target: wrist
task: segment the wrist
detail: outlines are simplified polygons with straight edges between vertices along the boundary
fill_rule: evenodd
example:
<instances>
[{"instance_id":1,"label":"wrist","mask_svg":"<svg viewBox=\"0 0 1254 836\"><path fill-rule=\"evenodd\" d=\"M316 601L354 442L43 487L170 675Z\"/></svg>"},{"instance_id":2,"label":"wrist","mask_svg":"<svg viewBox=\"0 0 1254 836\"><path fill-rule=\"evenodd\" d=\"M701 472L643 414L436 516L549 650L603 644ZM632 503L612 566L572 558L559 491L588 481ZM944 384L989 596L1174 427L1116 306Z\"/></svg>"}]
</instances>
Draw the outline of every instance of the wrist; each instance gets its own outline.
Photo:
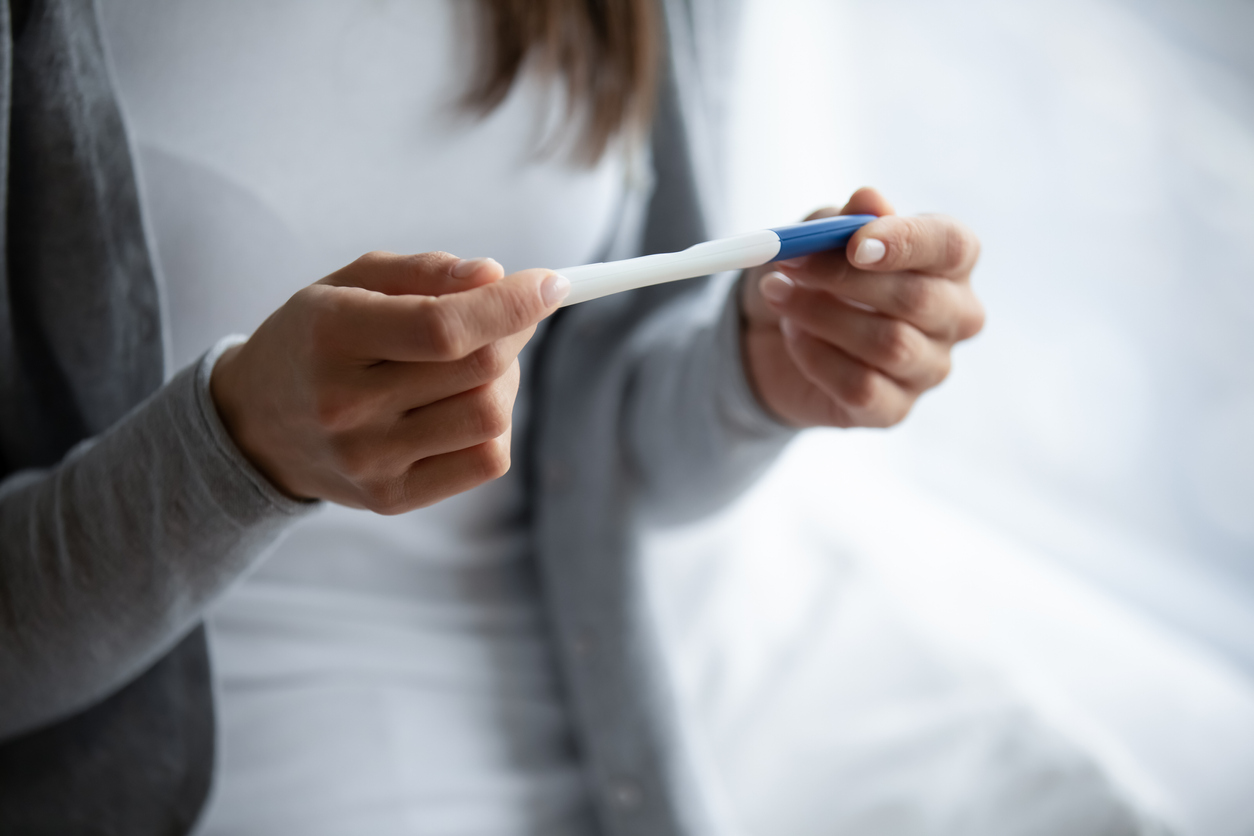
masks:
<instances>
[{"instance_id":1,"label":"wrist","mask_svg":"<svg viewBox=\"0 0 1254 836\"><path fill-rule=\"evenodd\" d=\"M236 389L233 364L243 346L242 343L226 348L219 356L214 364L210 377L210 395L218 416L231 438L242 451L239 429L239 413L237 405L237 399L233 396Z\"/></svg>"},{"instance_id":2,"label":"wrist","mask_svg":"<svg viewBox=\"0 0 1254 836\"><path fill-rule=\"evenodd\" d=\"M211 372L209 389L210 397L219 419L235 447L251 466L265 478L267 482L286 497L298 500L310 499L292 490L279 476L274 465L265 454L265 445L253 438L249 428L245 391L245 370L243 360L244 342L232 346L223 351L215 363Z\"/></svg>"}]
</instances>

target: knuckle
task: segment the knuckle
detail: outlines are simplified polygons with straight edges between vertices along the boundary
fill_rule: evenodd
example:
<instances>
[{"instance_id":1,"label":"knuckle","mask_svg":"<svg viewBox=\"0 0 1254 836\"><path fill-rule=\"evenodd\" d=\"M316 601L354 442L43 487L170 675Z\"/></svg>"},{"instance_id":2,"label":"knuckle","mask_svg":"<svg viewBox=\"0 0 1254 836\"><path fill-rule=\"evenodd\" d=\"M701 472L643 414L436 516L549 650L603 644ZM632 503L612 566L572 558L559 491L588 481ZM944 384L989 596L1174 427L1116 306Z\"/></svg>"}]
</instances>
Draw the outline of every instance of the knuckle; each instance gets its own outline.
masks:
<instances>
[{"instance_id":1,"label":"knuckle","mask_svg":"<svg viewBox=\"0 0 1254 836\"><path fill-rule=\"evenodd\" d=\"M508 371L513 362L513 357L498 343L492 343L470 354L471 374L474 379L481 382L496 380Z\"/></svg>"},{"instance_id":2,"label":"knuckle","mask_svg":"<svg viewBox=\"0 0 1254 836\"><path fill-rule=\"evenodd\" d=\"M496 438L509 430L512 418L511 404L491 387L486 387L475 394L472 410L475 434L481 437Z\"/></svg>"},{"instance_id":3,"label":"knuckle","mask_svg":"<svg viewBox=\"0 0 1254 836\"><path fill-rule=\"evenodd\" d=\"M429 304L423 308L424 313L421 318L421 327L432 353L437 360L448 361L461 359L468 353L465 347L467 336L465 325L451 308L434 304Z\"/></svg>"},{"instance_id":4,"label":"knuckle","mask_svg":"<svg viewBox=\"0 0 1254 836\"><path fill-rule=\"evenodd\" d=\"M336 469L351 482L364 486L373 482L375 463L366 446L347 436L337 436L332 438L329 444L331 459Z\"/></svg>"},{"instance_id":5,"label":"knuckle","mask_svg":"<svg viewBox=\"0 0 1254 836\"><path fill-rule=\"evenodd\" d=\"M394 516L412 509L412 503L408 501L404 487L402 482L390 480L376 480L362 486L362 496L363 504L370 511L385 516Z\"/></svg>"},{"instance_id":6,"label":"knuckle","mask_svg":"<svg viewBox=\"0 0 1254 836\"><path fill-rule=\"evenodd\" d=\"M318 303L322 297L330 295L324 286L315 283L301 288L291 296L286 304L302 307L310 307Z\"/></svg>"},{"instance_id":7,"label":"knuckle","mask_svg":"<svg viewBox=\"0 0 1254 836\"><path fill-rule=\"evenodd\" d=\"M905 366L914 358L914 343L909 327L899 321L887 320L878 326L874 339L874 356L877 361L891 367Z\"/></svg>"},{"instance_id":8,"label":"knuckle","mask_svg":"<svg viewBox=\"0 0 1254 836\"><path fill-rule=\"evenodd\" d=\"M901 403L895 407L889 410L885 417L884 427L891 427L899 424L906 419L912 410L913 405L913 401L909 400Z\"/></svg>"},{"instance_id":9,"label":"knuckle","mask_svg":"<svg viewBox=\"0 0 1254 836\"><path fill-rule=\"evenodd\" d=\"M953 225L946 236L945 263L949 269L956 269L974 262L978 255L979 245L973 233L960 225Z\"/></svg>"},{"instance_id":10,"label":"knuckle","mask_svg":"<svg viewBox=\"0 0 1254 836\"><path fill-rule=\"evenodd\" d=\"M388 260L394 257L392 253L380 250L372 250L360 256L355 263L364 266L372 266Z\"/></svg>"},{"instance_id":11,"label":"knuckle","mask_svg":"<svg viewBox=\"0 0 1254 836\"><path fill-rule=\"evenodd\" d=\"M850 411L847 404L842 401L831 400L825 404L825 414L821 425L846 429L858 426L856 418Z\"/></svg>"},{"instance_id":12,"label":"knuckle","mask_svg":"<svg viewBox=\"0 0 1254 836\"><path fill-rule=\"evenodd\" d=\"M509 446L503 439L498 437L475 448L475 454L472 465L475 477L481 482L491 481L502 477L509 471L511 464Z\"/></svg>"},{"instance_id":13,"label":"knuckle","mask_svg":"<svg viewBox=\"0 0 1254 836\"><path fill-rule=\"evenodd\" d=\"M307 293L303 290L300 294L302 307L306 309L308 335L311 345L315 349L324 348L336 342L342 329L346 304L341 293Z\"/></svg>"},{"instance_id":14,"label":"knuckle","mask_svg":"<svg viewBox=\"0 0 1254 836\"><path fill-rule=\"evenodd\" d=\"M924 278L916 278L901 282L897 288L895 296L896 307L903 315L918 318L930 318L936 313L940 303L940 292L932 280Z\"/></svg>"},{"instance_id":15,"label":"knuckle","mask_svg":"<svg viewBox=\"0 0 1254 836\"><path fill-rule=\"evenodd\" d=\"M964 318L958 334L959 338L964 340L973 337L982 331L986 320L986 313L982 304L973 297L970 310Z\"/></svg>"},{"instance_id":16,"label":"knuckle","mask_svg":"<svg viewBox=\"0 0 1254 836\"><path fill-rule=\"evenodd\" d=\"M451 265L457 261L456 257L446 252L440 251L431 251L422 253L413 254L403 257L403 265L412 280L420 280L431 275L444 275Z\"/></svg>"},{"instance_id":17,"label":"knuckle","mask_svg":"<svg viewBox=\"0 0 1254 836\"><path fill-rule=\"evenodd\" d=\"M864 367L859 367L848 374L839 390L842 400L851 407L857 410L865 410L871 407L875 402L878 390L876 383L875 373L871 370Z\"/></svg>"}]
</instances>

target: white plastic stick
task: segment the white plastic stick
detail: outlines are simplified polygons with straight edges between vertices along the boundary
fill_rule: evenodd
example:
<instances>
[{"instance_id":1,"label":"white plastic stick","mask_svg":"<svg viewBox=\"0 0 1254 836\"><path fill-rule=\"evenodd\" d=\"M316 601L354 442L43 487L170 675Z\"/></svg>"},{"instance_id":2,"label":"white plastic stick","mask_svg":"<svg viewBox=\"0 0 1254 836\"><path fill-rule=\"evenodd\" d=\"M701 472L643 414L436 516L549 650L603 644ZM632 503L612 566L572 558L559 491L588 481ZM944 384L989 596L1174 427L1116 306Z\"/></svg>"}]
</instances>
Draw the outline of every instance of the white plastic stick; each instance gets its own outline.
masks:
<instances>
[{"instance_id":1,"label":"white plastic stick","mask_svg":"<svg viewBox=\"0 0 1254 836\"><path fill-rule=\"evenodd\" d=\"M780 250L780 237L772 230L760 230L727 238L698 244L680 252L645 256L621 261L597 263L566 268L556 271L570 280L573 288L561 306L568 306L615 293L657 284L761 265L774 259Z\"/></svg>"}]
</instances>

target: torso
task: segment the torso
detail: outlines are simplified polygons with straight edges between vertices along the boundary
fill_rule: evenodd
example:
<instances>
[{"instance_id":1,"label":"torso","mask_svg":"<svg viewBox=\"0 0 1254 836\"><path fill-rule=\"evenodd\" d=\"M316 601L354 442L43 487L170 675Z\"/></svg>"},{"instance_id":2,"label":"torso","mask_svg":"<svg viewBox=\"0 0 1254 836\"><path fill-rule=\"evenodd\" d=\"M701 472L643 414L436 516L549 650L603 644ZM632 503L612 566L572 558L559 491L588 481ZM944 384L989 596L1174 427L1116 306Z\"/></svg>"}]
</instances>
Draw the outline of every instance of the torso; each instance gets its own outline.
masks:
<instances>
[{"instance_id":1,"label":"torso","mask_svg":"<svg viewBox=\"0 0 1254 836\"><path fill-rule=\"evenodd\" d=\"M102 0L103 23L123 107L136 145L142 192L164 279L174 367L190 362L224 334L250 331L296 290L371 249L495 256L508 270L592 261L610 229L622 186L623 163L612 156L593 170L535 156L541 94L526 85L484 122L469 121L454 108L473 54L455 0L273 1ZM549 834L590 832L588 804L559 690L530 557L521 485L514 474L425 510L388 519L330 504L294 529L260 568L230 591L209 617L221 734L219 781L200 833ZM520 398L515 433L527 417Z\"/></svg>"}]
</instances>

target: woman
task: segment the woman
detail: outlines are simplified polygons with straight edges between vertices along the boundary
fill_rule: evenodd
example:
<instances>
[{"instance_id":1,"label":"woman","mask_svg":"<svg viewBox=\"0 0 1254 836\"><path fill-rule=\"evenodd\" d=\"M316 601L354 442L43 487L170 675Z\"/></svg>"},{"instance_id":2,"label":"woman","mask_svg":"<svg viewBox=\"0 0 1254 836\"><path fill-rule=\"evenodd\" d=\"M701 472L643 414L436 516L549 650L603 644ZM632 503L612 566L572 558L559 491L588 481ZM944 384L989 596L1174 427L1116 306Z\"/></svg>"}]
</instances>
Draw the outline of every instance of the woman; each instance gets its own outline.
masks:
<instances>
[{"instance_id":1,"label":"woman","mask_svg":"<svg viewBox=\"0 0 1254 836\"><path fill-rule=\"evenodd\" d=\"M967 281L978 248L968 230L945 218L882 218L864 229L843 252L737 277L649 289L561 310L565 280L548 270L505 270L677 249L707 237L704 210L718 180L715 112L732 37L728 3L484 1L463 21L454 3L161 3L101 0L100 20L80 3L13 4L8 299L4 337L3 607L0 822L13 831L186 833L202 813L213 764L213 709L202 622L208 617L221 741L218 785L201 832L548 833L692 833L709 827L672 725L638 592L633 530L641 517L687 518L719 506L755 477L800 426L894 424L947 371L949 347L978 330L981 316ZM166 287L162 325L138 206L143 205ZM892 215L878 193L861 191L845 211ZM177 375L160 387L162 327ZM422 256L373 253L335 270L360 252L385 247ZM459 260L440 249L495 256ZM117 99L137 152L129 154Z\"/></svg>"}]
</instances>

